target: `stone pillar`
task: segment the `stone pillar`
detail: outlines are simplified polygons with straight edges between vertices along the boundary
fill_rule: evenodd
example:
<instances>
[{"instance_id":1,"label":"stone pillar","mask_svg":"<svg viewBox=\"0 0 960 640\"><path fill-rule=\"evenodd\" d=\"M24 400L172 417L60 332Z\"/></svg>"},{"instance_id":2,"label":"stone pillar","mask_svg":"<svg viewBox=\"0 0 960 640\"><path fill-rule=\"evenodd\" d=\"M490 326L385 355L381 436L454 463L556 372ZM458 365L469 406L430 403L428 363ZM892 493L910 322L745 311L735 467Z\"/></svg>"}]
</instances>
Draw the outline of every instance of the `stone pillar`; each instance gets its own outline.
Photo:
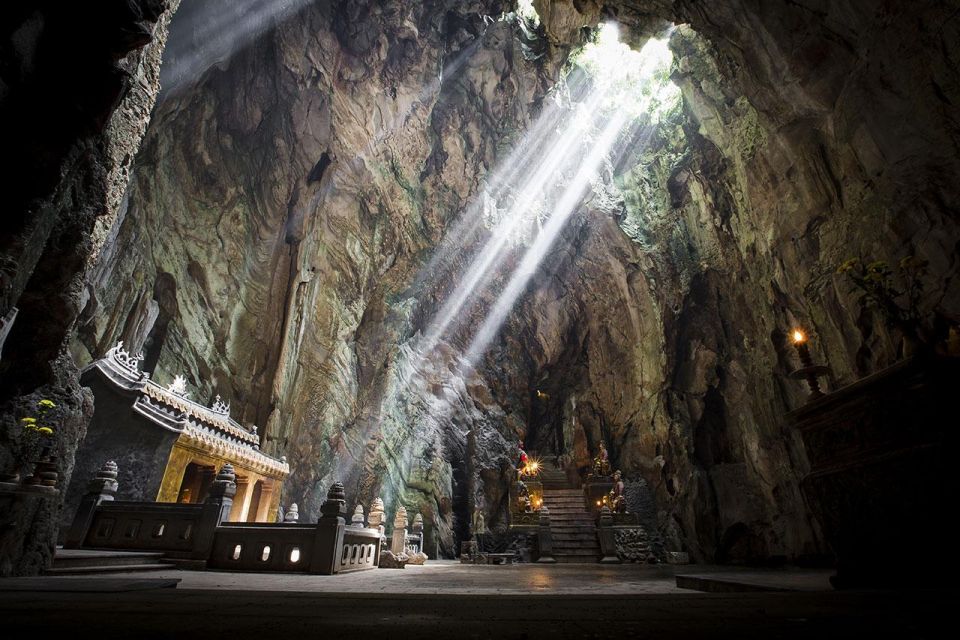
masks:
<instances>
[{"instance_id":1,"label":"stone pillar","mask_svg":"<svg viewBox=\"0 0 960 640\"><path fill-rule=\"evenodd\" d=\"M407 513L404 506L400 505L397 510L393 525L392 537L390 550L395 555L404 554L406 546L407 524Z\"/></svg>"},{"instance_id":2,"label":"stone pillar","mask_svg":"<svg viewBox=\"0 0 960 640\"><path fill-rule=\"evenodd\" d=\"M279 506L280 497L280 492L276 490L275 480L269 479L264 479L261 489L261 494L256 516L256 522L270 522L275 521Z\"/></svg>"},{"instance_id":3,"label":"stone pillar","mask_svg":"<svg viewBox=\"0 0 960 640\"><path fill-rule=\"evenodd\" d=\"M213 485L217 478L217 472L215 467L203 467L196 476L196 481L192 490L192 502L196 503L207 502L207 497L210 496L213 489Z\"/></svg>"},{"instance_id":4,"label":"stone pillar","mask_svg":"<svg viewBox=\"0 0 960 640\"><path fill-rule=\"evenodd\" d=\"M249 505L249 499L248 495L250 486L249 478L245 477L236 477L236 483L237 487L235 496L233 500L233 505L230 514L229 521L234 522L243 521L245 516L245 507Z\"/></svg>"},{"instance_id":5,"label":"stone pillar","mask_svg":"<svg viewBox=\"0 0 960 640\"><path fill-rule=\"evenodd\" d=\"M544 505L540 510L538 526L538 535L539 557L537 562L542 563L557 563L553 555L553 546L550 517L548 508Z\"/></svg>"},{"instance_id":6,"label":"stone pillar","mask_svg":"<svg viewBox=\"0 0 960 640\"><path fill-rule=\"evenodd\" d=\"M601 551L601 563L620 563L616 548L615 535L613 524L612 512L608 506L604 505L601 509L598 529L598 533Z\"/></svg>"},{"instance_id":7,"label":"stone pillar","mask_svg":"<svg viewBox=\"0 0 960 640\"><path fill-rule=\"evenodd\" d=\"M118 486L117 480L118 468L114 461L107 461L88 485L88 491L81 499L76 515L64 541L64 548L80 548L86 538L97 507L104 502L114 501Z\"/></svg>"},{"instance_id":8,"label":"stone pillar","mask_svg":"<svg viewBox=\"0 0 960 640\"><path fill-rule=\"evenodd\" d=\"M321 516L318 522L316 531L313 555L309 572L329 575L336 573L343 544L343 538L345 526L346 504L344 488L342 483L336 481L328 491L327 498L321 506Z\"/></svg>"}]
</instances>

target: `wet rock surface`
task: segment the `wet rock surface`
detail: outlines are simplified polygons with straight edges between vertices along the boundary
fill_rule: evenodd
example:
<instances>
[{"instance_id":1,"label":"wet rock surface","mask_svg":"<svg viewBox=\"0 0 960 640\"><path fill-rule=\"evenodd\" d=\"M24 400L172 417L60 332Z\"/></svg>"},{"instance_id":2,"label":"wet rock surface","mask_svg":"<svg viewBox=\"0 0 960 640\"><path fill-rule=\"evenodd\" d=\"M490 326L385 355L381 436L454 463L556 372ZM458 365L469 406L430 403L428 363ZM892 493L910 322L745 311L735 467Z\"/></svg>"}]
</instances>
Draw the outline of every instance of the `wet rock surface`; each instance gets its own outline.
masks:
<instances>
[{"instance_id":1,"label":"wet rock surface","mask_svg":"<svg viewBox=\"0 0 960 640\"><path fill-rule=\"evenodd\" d=\"M523 436L530 451L568 453L582 470L603 440L615 467L647 486L642 508L668 550L688 550L695 560L733 561L818 555L826 551L798 489L809 462L782 415L805 400L803 388L786 376L797 364L784 332L799 323L811 333L815 359L831 367L835 387L896 360L901 337L875 309L863 308L836 266L850 257L896 262L908 253L928 261L920 310L933 333L959 320L957 176L958 22L940 2L866 9L847 3L779 5L768 11L749 3L641 2L534 2L544 24L539 30L502 15L503 2L312 3L264 28L252 45L206 67L189 88L178 87L157 107L112 231L90 276L73 350L82 363L101 355L119 339L148 356L145 365L163 385L183 373L199 398L228 397L237 420L260 425L268 453L288 456L293 470L282 501L294 501L313 519L327 487L337 479L364 505L380 494L391 514L400 503L424 514L429 552L455 553L475 503L484 507L490 529L502 528L516 441ZM650 143L605 169L609 180L573 216L482 361L469 366L461 360L462 337L450 336L429 355L417 351L418 337L456 285L461 266L439 275L420 272L492 170L527 129L584 29L613 14L636 45L673 22L674 79L684 92L684 108L651 133ZM464 322L476 324L489 300Z\"/></svg>"}]
</instances>

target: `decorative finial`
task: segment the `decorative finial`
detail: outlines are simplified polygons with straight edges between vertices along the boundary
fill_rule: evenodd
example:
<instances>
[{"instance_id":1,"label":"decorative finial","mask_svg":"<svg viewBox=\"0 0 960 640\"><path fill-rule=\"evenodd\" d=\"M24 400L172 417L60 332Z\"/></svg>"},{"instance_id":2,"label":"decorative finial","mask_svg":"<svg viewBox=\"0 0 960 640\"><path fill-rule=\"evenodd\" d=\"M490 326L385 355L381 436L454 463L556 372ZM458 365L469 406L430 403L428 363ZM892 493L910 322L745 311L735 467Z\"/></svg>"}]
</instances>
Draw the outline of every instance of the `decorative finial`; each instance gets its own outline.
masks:
<instances>
[{"instance_id":1,"label":"decorative finial","mask_svg":"<svg viewBox=\"0 0 960 640\"><path fill-rule=\"evenodd\" d=\"M377 497L373 502L369 511L368 518L368 528L379 528L383 523L385 514L384 511L384 505L381 498Z\"/></svg>"},{"instance_id":2,"label":"decorative finial","mask_svg":"<svg viewBox=\"0 0 960 640\"><path fill-rule=\"evenodd\" d=\"M289 507L287 511L284 516L283 521L289 523L295 523L298 521L299 517L298 505L296 503L292 503Z\"/></svg>"},{"instance_id":3,"label":"decorative finial","mask_svg":"<svg viewBox=\"0 0 960 640\"><path fill-rule=\"evenodd\" d=\"M128 351L123 348L123 341L121 340L112 348L107 353L107 357L111 359L126 370L135 375L139 375L139 362L144 360L144 356L142 352L134 356L130 355Z\"/></svg>"},{"instance_id":4,"label":"decorative finial","mask_svg":"<svg viewBox=\"0 0 960 640\"><path fill-rule=\"evenodd\" d=\"M96 476L99 479L116 479L118 475L118 466L116 462L112 460L105 463L97 473Z\"/></svg>"},{"instance_id":5,"label":"decorative finial","mask_svg":"<svg viewBox=\"0 0 960 640\"><path fill-rule=\"evenodd\" d=\"M168 391L178 396L185 398L189 397L189 392L186 386L186 381L183 375L177 374L172 382L168 387Z\"/></svg>"},{"instance_id":6,"label":"decorative finial","mask_svg":"<svg viewBox=\"0 0 960 640\"><path fill-rule=\"evenodd\" d=\"M404 506L400 505L397 510L394 521L394 529L405 529L408 523L407 518L407 512Z\"/></svg>"},{"instance_id":7,"label":"decorative finial","mask_svg":"<svg viewBox=\"0 0 960 640\"><path fill-rule=\"evenodd\" d=\"M229 416L230 412L230 403L225 403L221 400L221 396L218 394L214 403L211 409L214 413L226 416Z\"/></svg>"},{"instance_id":8,"label":"decorative finial","mask_svg":"<svg viewBox=\"0 0 960 640\"><path fill-rule=\"evenodd\" d=\"M235 472L234 468L231 463L227 462L221 468L215 479L219 481L235 482L236 478Z\"/></svg>"},{"instance_id":9,"label":"decorative finial","mask_svg":"<svg viewBox=\"0 0 960 640\"><path fill-rule=\"evenodd\" d=\"M364 515L363 508L362 504L357 504L354 512L351 519L351 523L353 526L364 527Z\"/></svg>"},{"instance_id":10,"label":"decorative finial","mask_svg":"<svg viewBox=\"0 0 960 640\"><path fill-rule=\"evenodd\" d=\"M344 487L341 482L334 482L328 491L327 498L322 504L320 509L323 518L337 518L346 515L346 504Z\"/></svg>"}]
</instances>

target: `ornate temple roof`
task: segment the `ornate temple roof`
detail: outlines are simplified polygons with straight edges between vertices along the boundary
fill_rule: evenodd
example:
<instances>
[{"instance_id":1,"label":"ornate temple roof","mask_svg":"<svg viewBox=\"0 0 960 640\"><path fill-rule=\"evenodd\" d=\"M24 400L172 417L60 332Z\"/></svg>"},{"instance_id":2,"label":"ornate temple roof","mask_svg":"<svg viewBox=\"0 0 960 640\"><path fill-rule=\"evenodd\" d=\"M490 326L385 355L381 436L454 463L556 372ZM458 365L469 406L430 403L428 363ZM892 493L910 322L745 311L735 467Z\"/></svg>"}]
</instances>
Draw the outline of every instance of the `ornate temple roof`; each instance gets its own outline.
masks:
<instances>
[{"instance_id":1,"label":"ornate temple roof","mask_svg":"<svg viewBox=\"0 0 960 640\"><path fill-rule=\"evenodd\" d=\"M136 396L131 409L159 427L179 433L181 439L211 454L238 462L255 471L274 477L283 477L289 474L289 466L284 458L278 459L259 451L260 441L256 425L248 429L230 418L230 406L218 397L211 408L189 399L183 377L179 376L166 388L150 379L149 374L139 370L139 362L143 359L142 355L132 355L123 348L123 342L118 342L105 356L89 365L84 371L96 369L121 392Z\"/></svg>"}]
</instances>

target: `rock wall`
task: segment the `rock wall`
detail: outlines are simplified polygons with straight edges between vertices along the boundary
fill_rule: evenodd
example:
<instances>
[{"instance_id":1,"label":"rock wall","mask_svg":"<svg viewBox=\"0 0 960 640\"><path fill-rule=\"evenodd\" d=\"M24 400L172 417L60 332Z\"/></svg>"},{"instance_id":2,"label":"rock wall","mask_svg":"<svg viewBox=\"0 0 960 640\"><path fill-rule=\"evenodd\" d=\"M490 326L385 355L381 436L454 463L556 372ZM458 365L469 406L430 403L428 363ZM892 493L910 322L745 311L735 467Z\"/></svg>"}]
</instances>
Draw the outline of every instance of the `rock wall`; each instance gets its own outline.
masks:
<instances>
[{"instance_id":1,"label":"rock wall","mask_svg":"<svg viewBox=\"0 0 960 640\"><path fill-rule=\"evenodd\" d=\"M351 496L424 511L429 542L449 553L467 532L467 514L480 503L492 528L500 526L516 438L527 437L529 449L568 451L583 468L602 439L627 476L644 478L658 506L658 527L668 549L688 549L695 559L732 561L819 555L825 551L797 487L808 466L801 445L781 419L805 394L787 375L796 365L785 332L798 323L810 331L815 359L831 366L836 386L897 359L900 336L834 272L849 257L895 262L908 253L928 261L921 312L932 334L958 321L956 187L957 19L943 3L857 3L535 2L544 25L537 29L502 14L501 2L334 2L262 23L259 38L167 97L155 112L118 222L92 274L74 351L82 362L101 355L118 339L147 354L147 367L162 384L182 372L201 399L218 393L231 400L235 418L260 425L270 453L287 455L293 469L283 497L313 517L330 482L343 479ZM606 167L606 195L596 193L575 215L482 362L466 367L458 335L427 356L417 351L417 339L456 285L456 276L419 273L491 172L536 116L566 57L590 25L616 16L636 44L673 23L674 78L683 90L684 108L649 134L651 142ZM464 253L484 238L464 237Z\"/></svg>"},{"instance_id":2,"label":"rock wall","mask_svg":"<svg viewBox=\"0 0 960 640\"><path fill-rule=\"evenodd\" d=\"M84 272L111 218L124 192L129 171L159 88L159 66L170 18L179 1L134 0L86 7L50 2L3 6L0 52L0 120L8 158L7 210L9 214L0 244L0 317L16 320L3 323L0 366L0 467L9 472L29 461L19 460L23 428L18 419L35 414L37 401L45 397L57 405L51 452L58 460L61 488L69 483L76 451L92 414L92 394L78 384L78 370L68 351L75 321L84 301ZM0 542L0 575L37 573L51 563L60 508L56 500L29 500L5 515Z\"/></svg>"}]
</instances>

